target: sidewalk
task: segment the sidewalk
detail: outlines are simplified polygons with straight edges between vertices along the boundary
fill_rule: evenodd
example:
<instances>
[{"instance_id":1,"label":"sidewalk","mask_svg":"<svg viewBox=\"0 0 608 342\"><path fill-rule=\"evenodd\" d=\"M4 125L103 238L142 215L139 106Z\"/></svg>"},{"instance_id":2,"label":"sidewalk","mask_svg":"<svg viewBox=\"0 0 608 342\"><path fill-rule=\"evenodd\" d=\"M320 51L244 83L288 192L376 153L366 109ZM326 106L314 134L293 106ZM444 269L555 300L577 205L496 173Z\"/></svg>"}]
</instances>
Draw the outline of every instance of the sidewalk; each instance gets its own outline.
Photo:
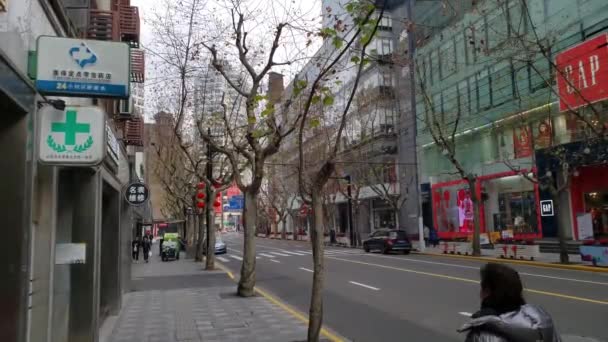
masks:
<instances>
[{"instance_id":1,"label":"sidewalk","mask_svg":"<svg viewBox=\"0 0 608 342\"><path fill-rule=\"evenodd\" d=\"M268 341L285 342L306 340L307 326L276 305L261 296L243 298L236 296L236 284L222 271L203 271L201 263L195 263L192 259L166 262L161 262L158 256L154 255L148 265L142 262L134 263L132 268L133 292L126 294L123 298L123 306L119 317L110 317L100 331L100 342L172 342L255 341Z\"/></svg>"}]
</instances>

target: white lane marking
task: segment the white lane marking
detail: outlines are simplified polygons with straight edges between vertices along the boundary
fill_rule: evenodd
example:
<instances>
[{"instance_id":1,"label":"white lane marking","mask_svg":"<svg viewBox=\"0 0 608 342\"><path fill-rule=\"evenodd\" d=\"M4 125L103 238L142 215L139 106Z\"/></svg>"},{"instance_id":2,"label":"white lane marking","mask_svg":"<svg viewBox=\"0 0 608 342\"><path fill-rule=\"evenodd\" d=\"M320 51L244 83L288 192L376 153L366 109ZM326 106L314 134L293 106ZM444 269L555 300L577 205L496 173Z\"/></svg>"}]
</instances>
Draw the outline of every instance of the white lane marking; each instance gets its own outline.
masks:
<instances>
[{"instance_id":1,"label":"white lane marking","mask_svg":"<svg viewBox=\"0 0 608 342\"><path fill-rule=\"evenodd\" d=\"M223 262L229 262L230 260L226 258L219 256L216 258Z\"/></svg>"},{"instance_id":2,"label":"white lane marking","mask_svg":"<svg viewBox=\"0 0 608 342\"><path fill-rule=\"evenodd\" d=\"M287 254L276 252L269 252L272 254L282 256L289 256L291 255Z\"/></svg>"},{"instance_id":3,"label":"white lane marking","mask_svg":"<svg viewBox=\"0 0 608 342\"><path fill-rule=\"evenodd\" d=\"M472 315L472 313L466 312L458 312L458 314L468 317L471 317Z\"/></svg>"},{"instance_id":4,"label":"white lane marking","mask_svg":"<svg viewBox=\"0 0 608 342\"><path fill-rule=\"evenodd\" d=\"M256 259L260 259L260 257L258 256L256 256Z\"/></svg>"},{"instance_id":5,"label":"white lane marking","mask_svg":"<svg viewBox=\"0 0 608 342\"><path fill-rule=\"evenodd\" d=\"M314 271L310 269L302 267L298 268L301 270L302 270L312 273L314 273Z\"/></svg>"},{"instance_id":6,"label":"white lane marking","mask_svg":"<svg viewBox=\"0 0 608 342\"><path fill-rule=\"evenodd\" d=\"M366 288L377 291L381 289L375 287L360 283L352 281L349 281L349 283Z\"/></svg>"},{"instance_id":7,"label":"white lane marking","mask_svg":"<svg viewBox=\"0 0 608 342\"><path fill-rule=\"evenodd\" d=\"M234 255L230 255L230 257L235 259L238 260L242 261L243 259L242 257Z\"/></svg>"},{"instance_id":8,"label":"white lane marking","mask_svg":"<svg viewBox=\"0 0 608 342\"><path fill-rule=\"evenodd\" d=\"M262 256L264 256L270 258L275 258L275 256L270 254L262 253L259 254Z\"/></svg>"},{"instance_id":9,"label":"white lane marking","mask_svg":"<svg viewBox=\"0 0 608 342\"><path fill-rule=\"evenodd\" d=\"M280 263L281 262L275 259L271 259L269 260L276 263Z\"/></svg>"},{"instance_id":10,"label":"white lane marking","mask_svg":"<svg viewBox=\"0 0 608 342\"><path fill-rule=\"evenodd\" d=\"M289 254L301 256L306 255L306 254L294 252L289 251L281 250L282 253L287 253Z\"/></svg>"},{"instance_id":11,"label":"white lane marking","mask_svg":"<svg viewBox=\"0 0 608 342\"><path fill-rule=\"evenodd\" d=\"M299 250L294 251L298 253L312 254L312 251L307 251Z\"/></svg>"},{"instance_id":12,"label":"white lane marking","mask_svg":"<svg viewBox=\"0 0 608 342\"><path fill-rule=\"evenodd\" d=\"M448 263L437 262L422 260L413 259L408 257L396 257L383 255L367 254L360 254L362 255L380 258L394 259L399 260L413 262L431 264L437 265L448 266L456 268L461 268L479 270L480 267L471 266L465 265L460 265ZM586 280L553 276L539 274L535 274L523 272L519 272L520 275L560 280L575 282L586 283L598 285L608 286L608 282L602 282Z\"/></svg>"}]
</instances>

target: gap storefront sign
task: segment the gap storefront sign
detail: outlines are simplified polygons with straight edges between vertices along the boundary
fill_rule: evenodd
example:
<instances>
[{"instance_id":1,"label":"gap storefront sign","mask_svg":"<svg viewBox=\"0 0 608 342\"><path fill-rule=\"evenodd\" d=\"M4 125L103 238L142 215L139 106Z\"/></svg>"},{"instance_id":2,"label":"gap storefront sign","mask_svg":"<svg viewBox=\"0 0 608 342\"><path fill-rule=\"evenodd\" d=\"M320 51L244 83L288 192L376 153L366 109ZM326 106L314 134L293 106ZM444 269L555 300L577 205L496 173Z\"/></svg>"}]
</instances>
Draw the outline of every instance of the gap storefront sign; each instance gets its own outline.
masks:
<instances>
[{"instance_id":1,"label":"gap storefront sign","mask_svg":"<svg viewBox=\"0 0 608 342\"><path fill-rule=\"evenodd\" d=\"M78 96L83 97L104 97L129 98L130 64L130 50L127 43L74 39L46 36L40 36L37 41L37 54L36 87L40 93L50 95Z\"/></svg>"}]
</instances>

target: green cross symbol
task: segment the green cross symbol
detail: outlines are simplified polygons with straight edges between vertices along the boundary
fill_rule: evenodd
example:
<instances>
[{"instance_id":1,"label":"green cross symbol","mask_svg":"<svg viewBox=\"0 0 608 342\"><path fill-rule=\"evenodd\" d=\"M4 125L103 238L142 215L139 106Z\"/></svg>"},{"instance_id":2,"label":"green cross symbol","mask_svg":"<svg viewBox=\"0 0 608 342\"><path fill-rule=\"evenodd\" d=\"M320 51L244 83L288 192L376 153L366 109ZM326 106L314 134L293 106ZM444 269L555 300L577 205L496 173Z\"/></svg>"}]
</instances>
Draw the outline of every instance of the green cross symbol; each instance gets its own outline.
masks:
<instances>
[{"instance_id":1,"label":"green cross symbol","mask_svg":"<svg viewBox=\"0 0 608 342\"><path fill-rule=\"evenodd\" d=\"M65 145L76 145L76 133L90 133L90 124L85 124L77 123L77 111L71 110L66 113L66 123L57 122L53 122L51 126L51 132L57 132L65 134Z\"/></svg>"}]
</instances>

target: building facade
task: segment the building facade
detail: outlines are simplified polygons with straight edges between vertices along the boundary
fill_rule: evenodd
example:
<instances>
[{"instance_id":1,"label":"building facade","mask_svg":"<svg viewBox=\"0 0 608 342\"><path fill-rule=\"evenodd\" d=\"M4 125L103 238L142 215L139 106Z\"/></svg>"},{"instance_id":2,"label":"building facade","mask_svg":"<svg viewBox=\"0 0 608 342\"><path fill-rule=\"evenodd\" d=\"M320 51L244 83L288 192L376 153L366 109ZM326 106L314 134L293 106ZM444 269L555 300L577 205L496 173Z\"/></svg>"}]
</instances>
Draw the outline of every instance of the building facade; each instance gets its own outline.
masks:
<instances>
[{"instance_id":1,"label":"building facade","mask_svg":"<svg viewBox=\"0 0 608 342\"><path fill-rule=\"evenodd\" d=\"M464 237L472 233L474 220L479 220L482 232L504 232L517 238L531 239L556 237L560 226L570 239L581 239L584 231L597 238L606 234L606 217L603 206L607 184L600 174L607 167L601 153L594 153L605 148L604 142L592 142L597 138L588 136L589 128L581 121L593 111L587 104L575 110L560 110L556 81L559 68L557 57L583 42L606 33L608 26L605 22L608 6L604 1L566 1L520 0L502 1L489 0L485 1L452 1L450 7L423 1L414 1L414 21L419 29L410 37L416 46L415 57L415 109L418 119L418 150L421 186L430 192L426 205L432 207L432 224L442 238ZM447 138L454 137L456 149L455 158L466 172L477 177L477 189L469 189L466 181L459 178L453 164L447 158L451 153L440 148L430 132L429 123L441 126ZM605 124L604 103L595 103L593 112L600 112L592 126ZM481 214L475 218L471 198L473 190L481 200ZM551 195L543 180L551 176L551 184L564 190L556 197ZM597 158L575 156L578 149Z\"/></svg>"},{"instance_id":2,"label":"building facade","mask_svg":"<svg viewBox=\"0 0 608 342\"><path fill-rule=\"evenodd\" d=\"M77 1L24 0L20 1L3 1L0 10L0 105L3 114L0 127L4 153L0 190L3 194L2 211L6 224L12 228L6 232L1 264L3 312L0 327L0 341L97 341L99 328L106 318L120 310L122 294L130 289L130 243L133 224L132 211L123 199L122 189L134 175L132 159L133 145L139 145L137 118L119 113L116 100L85 97L64 97L42 96L34 84L36 77L35 69L37 41L40 36L52 36L128 42L135 49L139 40L139 19L136 8L129 5L128 1L105 0ZM49 106L61 106L97 106L105 110L107 154L104 161L96 167L64 167L45 165L38 162L38 147L41 112ZM78 263L64 262L65 253L76 248L84 254ZM132 64L131 81L143 82L143 63L138 68ZM106 29L99 30L103 22Z\"/></svg>"}]
</instances>

